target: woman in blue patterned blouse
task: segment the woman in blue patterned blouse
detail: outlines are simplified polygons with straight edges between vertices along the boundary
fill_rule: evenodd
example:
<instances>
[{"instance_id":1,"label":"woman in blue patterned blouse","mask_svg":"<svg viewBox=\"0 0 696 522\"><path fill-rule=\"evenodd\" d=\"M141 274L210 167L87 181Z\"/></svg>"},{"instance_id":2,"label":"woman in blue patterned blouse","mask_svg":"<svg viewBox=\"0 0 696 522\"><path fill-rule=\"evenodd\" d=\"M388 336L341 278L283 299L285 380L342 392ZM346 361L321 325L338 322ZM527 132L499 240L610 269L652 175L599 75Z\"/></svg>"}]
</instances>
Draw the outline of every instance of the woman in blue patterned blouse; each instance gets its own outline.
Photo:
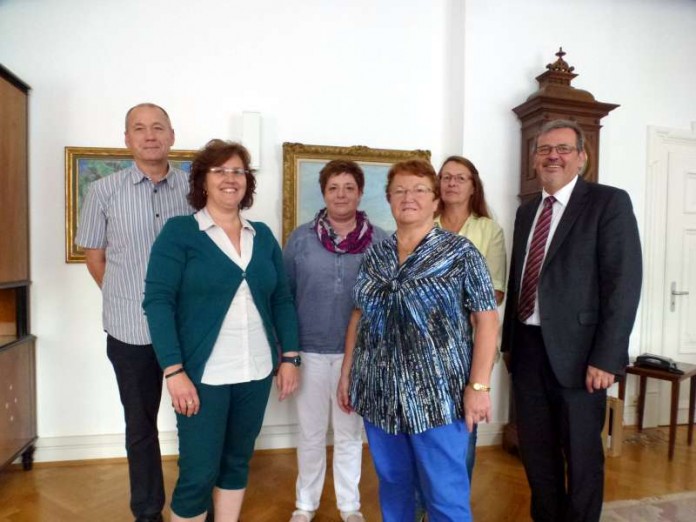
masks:
<instances>
[{"instance_id":1,"label":"woman in blue patterned blouse","mask_svg":"<svg viewBox=\"0 0 696 522\"><path fill-rule=\"evenodd\" d=\"M421 490L430 521L471 521L466 460L468 436L474 425L491 419L490 376L495 357L498 320L494 290L485 260L470 241L434 226L434 216L440 199L436 174L429 161L411 160L395 164L388 173L386 193L397 227L395 234L374 246L364 257L354 290L355 306L346 337L346 349L338 391L339 405L347 411L355 411L363 417L372 456L380 483L379 495L383 521L388 522L414 521L416 490Z\"/></svg>"}]
</instances>

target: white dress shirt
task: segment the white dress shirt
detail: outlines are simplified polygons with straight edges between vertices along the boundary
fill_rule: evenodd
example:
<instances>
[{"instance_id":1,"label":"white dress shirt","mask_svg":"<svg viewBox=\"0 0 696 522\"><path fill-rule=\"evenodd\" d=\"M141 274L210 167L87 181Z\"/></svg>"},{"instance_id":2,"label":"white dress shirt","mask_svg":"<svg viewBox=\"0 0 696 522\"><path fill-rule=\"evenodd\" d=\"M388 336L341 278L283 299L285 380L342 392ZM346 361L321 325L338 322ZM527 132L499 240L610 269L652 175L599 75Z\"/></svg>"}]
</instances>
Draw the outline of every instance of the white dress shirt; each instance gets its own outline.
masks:
<instances>
[{"instance_id":1,"label":"white dress shirt","mask_svg":"<svg viewBox=\"0 0 696 522\"><path fill-rule=\"evenodd\" d=\"M545 257L561 218L568 204L569 200L577 182L578 176L575 176L570 182L560 189L553 195L556 199L553 204L552 216L548 235L544 251L544 257ZM542 199L537 209L536 213L528 239L525 256L525 260L522 273L524 277L524 270L526 267L527 257L533 236L535 227L543 208L543 201L551 195L542 189ZM540 317L538 301L537 297L535 296L534 312L523 322L528 325L540 326ZM543 270L543 260L541 268Z\"/></svg>"}]
</instances>

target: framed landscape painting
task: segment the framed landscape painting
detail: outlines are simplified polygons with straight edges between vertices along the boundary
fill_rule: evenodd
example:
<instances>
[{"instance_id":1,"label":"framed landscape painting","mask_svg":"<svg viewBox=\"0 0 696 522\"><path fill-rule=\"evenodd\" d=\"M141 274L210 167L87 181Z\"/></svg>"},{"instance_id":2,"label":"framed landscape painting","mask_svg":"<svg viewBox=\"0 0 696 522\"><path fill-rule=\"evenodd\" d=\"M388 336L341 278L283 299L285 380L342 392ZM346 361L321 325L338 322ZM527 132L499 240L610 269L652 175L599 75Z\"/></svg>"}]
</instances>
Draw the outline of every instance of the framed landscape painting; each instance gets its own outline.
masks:
<instances>
[{"instance_id":1,"label":"framed landscape painting","mask_svg":"<svg viewBox=\"0 0 696 522\"><path fill-rule=\"evenodd\" d=\"M284 245L293 230L299 225L313 219L317 212L325 206L319 183L319 173L325 164L336 159L356 161L365 172L365 186L359 209L366 212L371 222L387 231L394 231L395 225L385 195L386 178L391 165L399 161L413 158L430 159L430 152L426 150L409 150L375 149L364 146L341 147L337 146L307 145L298 143L283 143L283 208L282 239Z\"/></svg>"},{"instance_id":2,"label":"framed landscape painting","mask_svg":"<svg viewBox=\"0 0 696 522\"><path fill-rule=\"evenodd\" d=\"M65 154L66 218L65 226L66 234L66 263L80 263L85 261L85 255L81 248L76 245L75 240L81 207L91 183L108 175L133 165L133 158L128 149L119 148L65 147ZM170 151L169 158L171 165L188 173L195 151Z\"/></svg>"}]
</instances>

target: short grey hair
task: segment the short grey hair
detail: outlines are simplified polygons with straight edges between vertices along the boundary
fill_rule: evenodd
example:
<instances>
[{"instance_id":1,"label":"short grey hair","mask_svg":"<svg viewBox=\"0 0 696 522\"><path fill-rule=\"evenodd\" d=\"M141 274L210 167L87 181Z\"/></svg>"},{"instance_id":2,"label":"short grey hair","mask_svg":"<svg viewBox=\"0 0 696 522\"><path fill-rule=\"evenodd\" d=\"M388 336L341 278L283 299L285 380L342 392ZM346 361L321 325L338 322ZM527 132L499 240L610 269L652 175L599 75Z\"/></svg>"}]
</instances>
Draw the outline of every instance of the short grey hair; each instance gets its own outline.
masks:
<instances>
[{"instance_id":1,"label":"short grey hair","mask_svg":"<svg viewBox=\"0 0 696 522\"><path fill-rule=\"evenodd\" d=\"M156 104L148 102L144 102L136 105L130 108L127 112L125 118L125 130L128 131L128 122L130 114L135 110L139 108L146 107L158 109L164 114L171 129L172 127L171 120L166 110L160 106Z\"/></svg>"},{"instance_id":2,"label":"short grey hair","mask_svg":"<svg viewBox=\"0 0 696 522\"><path fill-rule=\"evenodd\" d=\"M584 150L585 138L584 133L580 126L574 121L562 119L549 121L543 124L537 133L534 140L534 148L536 149L539 137L557 129L570 129L574 131L576 135L576 147L578 152L583 152Z\"/></svg>"}]
</instances>

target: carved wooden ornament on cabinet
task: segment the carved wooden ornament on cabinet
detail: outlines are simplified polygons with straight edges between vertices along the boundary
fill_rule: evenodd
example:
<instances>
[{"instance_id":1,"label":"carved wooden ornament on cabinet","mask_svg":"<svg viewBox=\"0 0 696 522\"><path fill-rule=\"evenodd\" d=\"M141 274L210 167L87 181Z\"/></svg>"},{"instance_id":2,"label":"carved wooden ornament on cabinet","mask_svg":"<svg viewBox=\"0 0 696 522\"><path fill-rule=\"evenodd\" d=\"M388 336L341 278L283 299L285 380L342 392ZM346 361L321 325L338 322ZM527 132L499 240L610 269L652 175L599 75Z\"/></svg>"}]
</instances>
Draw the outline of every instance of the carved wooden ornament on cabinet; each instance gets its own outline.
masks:
<instances>
[{"instance_id":1,"label":"carved wooden ornament on cabinet","mask_svg":"<svg viewBox=\"0 0 696 522\"><path fill-rule=\"evenodd\" d=\"M566 119L574 121L583 129L586 138L585 149L588 160L583 176L586 180L596 182L598 178L599 150L601 119L620 105L596 101L592 93L571 86L572 80L578 76L574 71L574 67L569 65L563 58L566 54L561 47L556 54L558 60L546 66L546 71L536 77L540 88L528 97L526 101L513 109L521 123L521 157L520 196L521 201L526 201L541 190L533 165L533 156L532 152L535 136L541 126L546 122L558 119Z\"/></svg>"}]
</instances>

